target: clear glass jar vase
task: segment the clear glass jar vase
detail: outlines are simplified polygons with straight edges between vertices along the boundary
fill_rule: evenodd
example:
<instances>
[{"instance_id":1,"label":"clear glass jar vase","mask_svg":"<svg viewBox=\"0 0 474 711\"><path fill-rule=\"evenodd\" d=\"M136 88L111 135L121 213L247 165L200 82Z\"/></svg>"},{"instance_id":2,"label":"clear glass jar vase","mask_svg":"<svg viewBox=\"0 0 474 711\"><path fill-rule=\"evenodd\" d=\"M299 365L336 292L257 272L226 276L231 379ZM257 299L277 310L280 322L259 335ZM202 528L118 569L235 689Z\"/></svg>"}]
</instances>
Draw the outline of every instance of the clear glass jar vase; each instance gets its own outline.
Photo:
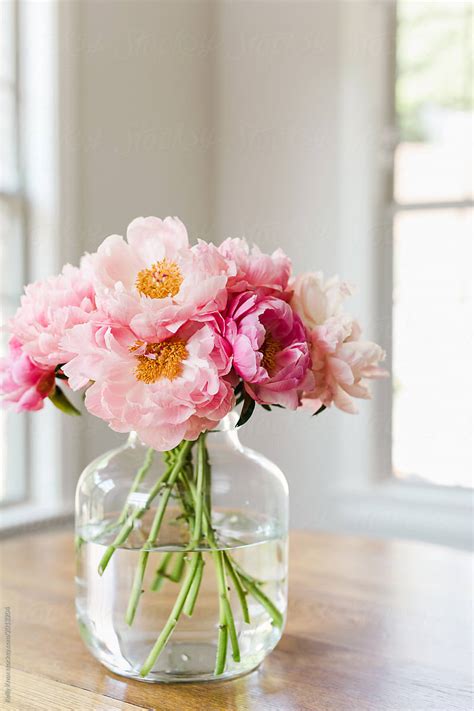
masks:
<instances>
[{"instance_id":1,"label":"clear glass jar vase","mask_svg":"<svg viewBox=\"0 0 474 711\"><path fill-rule=\"evenodd\" d=\"M231 412L216 431L209 432L196 443L163 455L148 449L133 433L124 445L94 460L81 474L76 494L77 616L82 638L94 656L114 673L150 682L192 681L233 678L255 669L277 644L283 632L287 603L288 487L283 473L265 457L241 445L235 425L238 416ZM173 474L178 465L182 467L179 475Z\"/></svg>"}]
</instances>

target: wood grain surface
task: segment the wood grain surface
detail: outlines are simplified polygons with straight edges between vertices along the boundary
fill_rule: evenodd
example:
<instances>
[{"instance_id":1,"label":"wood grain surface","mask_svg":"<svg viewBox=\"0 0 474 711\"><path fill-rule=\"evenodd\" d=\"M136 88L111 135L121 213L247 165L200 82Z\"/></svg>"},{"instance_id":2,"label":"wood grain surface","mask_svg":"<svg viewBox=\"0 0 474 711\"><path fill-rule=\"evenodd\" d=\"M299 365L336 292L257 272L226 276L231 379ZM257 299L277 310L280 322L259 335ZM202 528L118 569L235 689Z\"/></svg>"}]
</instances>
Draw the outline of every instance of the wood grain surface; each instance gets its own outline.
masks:
<instances>
[{"instance_id":1,"label":"wood grain surface","mask_svg":"<svg viewBox=\"0 0 474 711\"><path fill-rule=\"evenodd\" d=\"M69 531L23 535L1 544L1 592L3 611L8 607L11 625L10 701L5 697L6 669L2 670L0 708L10 711L107 711L111 710L208 711L469 711L472 707L472 658L471 557L469 553L417 543L367 540L361 538L293 532L291 539L290 601L288 624L282 641L258 671L234 681L199 684L152 685L123 679L110 673L91 657L80 639L74 616L74 560L72 535ZM1 659L5 664L7 640L3 629Z\"/></svg>"}]
</instances>

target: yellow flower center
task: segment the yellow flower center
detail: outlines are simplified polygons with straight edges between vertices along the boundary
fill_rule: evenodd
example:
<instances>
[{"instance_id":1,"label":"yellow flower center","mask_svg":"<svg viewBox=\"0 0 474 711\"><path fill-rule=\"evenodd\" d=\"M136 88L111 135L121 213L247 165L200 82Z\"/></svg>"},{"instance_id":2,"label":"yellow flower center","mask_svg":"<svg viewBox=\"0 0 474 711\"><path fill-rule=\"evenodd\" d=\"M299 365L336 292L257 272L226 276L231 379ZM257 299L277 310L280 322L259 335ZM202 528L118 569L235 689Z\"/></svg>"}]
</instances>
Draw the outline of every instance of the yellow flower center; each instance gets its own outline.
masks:
<instances>
[{"instance_id":1,"label":"yellow flower center","mask_svg":"<svg viewBox=\"0 0 474 711\"><path fill-rule=\"evenodd\" d=\"M281 349L281 344L268 332L263 343L261 350L263 356L261 364L267 371L271 376L276 366L276 355Z\"/></svg>"},{"instance_id":2,"label":"yellow flower center","mask_svg":"<svg viewBox=\"0 0 474 711\"><path fill-rule=\"evenodd\" d=\"M136 289L143 295L153 298L164 298L170 296L174 296L179 292L183 279L179 266L176 263L165 258L162 260L153 264L150 268L141 270L138 274L136 280Z\"/></svg>"},{"instance_id":3,"label":"yellow flower center","mask_svg":"<svg viewBox=\"0 0 474 711\"><path fill-rule=\"evenodd\" d=\"M157 343L151 343L146 345L144 354L136 356L137 362L135 369L135 376L137 380L150 384L155 382L162 378L173 380L181 374L183 369L182 362L188 357L188 352L184 341L176 340ZM135 345L130 347L130 351L133 352L140 349L144 346L143 342L137 341Z\"/></svg>"}]
</instances>

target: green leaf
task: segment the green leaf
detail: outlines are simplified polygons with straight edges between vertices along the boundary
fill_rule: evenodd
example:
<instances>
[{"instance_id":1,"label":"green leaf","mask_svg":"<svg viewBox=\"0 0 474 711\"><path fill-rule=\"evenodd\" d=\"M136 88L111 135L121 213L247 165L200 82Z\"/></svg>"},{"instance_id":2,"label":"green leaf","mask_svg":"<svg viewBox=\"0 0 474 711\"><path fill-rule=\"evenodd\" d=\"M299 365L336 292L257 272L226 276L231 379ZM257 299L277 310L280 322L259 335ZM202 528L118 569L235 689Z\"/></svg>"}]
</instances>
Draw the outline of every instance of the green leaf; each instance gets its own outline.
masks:
<instances>
[{"instance_id":1,"label":"green leaf","mask_svg":"<svg viewBox=\"0 0 474 711\"><path fill-rule=\"evenodd\" d=\"M81 413L69 400L64 393L60 387L56 385L55 389L53 391L49 396L49 398L54 405L60 410L66 414L70 415L77 416L81 415Z\"/></svg>"},{"instance_id":2,"label":"green leaf","mask_svg":"<svg viewBox=\"0 0 474 711\"><path fill-rule=\"evenodd\" d=\"M327 409L325 405L321 405L321 406L314 414L313 412L313 417L321 413L326 409Z\"/></svg>"},{"instance_id":3,"label":"green leaf","mask_svg":"<svg viewBox=\"0 0 474 711\"><path fill-rule=\"evenodd\" d=\"M253 413L256 405L255 400L246 392L245 395L240 417L236 425L237 428L242 426L249 420Z\"/></svg>"},{"instance_id":4,"label":"green leaf","mask_svg":"<svg viewBox=\"0 0 474 711\"><path fill-rule=\"evenodd\" d=\"M236 405L240 405L244 400L245 393L242 380L241 380L235 389L234 393L236 398Z\"/></svg>"},{"instance_id":5,"label":"green leaf","mask_svg":"<svg viewBox=\"0 0 474 711\"><path fill-rule=\"evenodd\" d=\"M266 410L267 411L271 412L271 408L270 405L265 404L261 404L262 408Z\"/></svg>"}]
</instances>

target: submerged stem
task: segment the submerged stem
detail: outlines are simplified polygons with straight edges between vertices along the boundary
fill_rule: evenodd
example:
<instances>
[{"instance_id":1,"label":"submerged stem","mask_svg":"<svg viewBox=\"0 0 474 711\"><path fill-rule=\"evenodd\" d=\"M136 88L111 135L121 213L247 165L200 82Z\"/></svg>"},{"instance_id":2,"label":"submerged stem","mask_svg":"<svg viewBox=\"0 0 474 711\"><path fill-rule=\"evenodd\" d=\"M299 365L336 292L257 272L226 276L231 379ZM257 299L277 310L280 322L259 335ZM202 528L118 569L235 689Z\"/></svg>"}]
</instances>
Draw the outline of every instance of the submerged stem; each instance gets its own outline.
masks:
<instances>
[{"instance_id":1,"label":"submerged stem","mask_svg":"<svg viewBox=\"0 0 474 711\"><path fill-rule=\"evenodd\" d=\"M145 550L141 550L140 553L138 565L135 574L131 593L125 617L125 619L128 625L132 624L134 619L140 596L144 591L142 588L144 576L149 555L149 551Z\"/></svg>"},{"instance_id":2,"label":"submerged stem","mask_svg":"<svg viewBox=\"0 0 474 711\"><path fill-rule=\"evenodd\" d=\"M175 562L172 570L169 574L169 579L174 582L180 582L184 571L186 556L186 551L181 552L177 552Z\"/></svg>"},{"instance_id":3,"label":"submerged stem","mask_svg":"<svg viewBox=\"0 0 474 711\"><path fill-rule=\"evenodd\" d=\"M227 551L223 551L223 554L226 567L235 589L241 606L243 618L246 623L250 623L250 618L246 596L246 592L243 587L238 574L235 569L231 558Z\"/></svg>"},{"instance_id":4,"label":"submerged stem","mask_svg":"<svg viewBox=\"0 0 474 711\"><path fill-rule=\"evenodd\" d=\"M227 650L228 632L225 613L221 600L220 602L219 630L218 635L218 642L214 674L217 676L221 675L225 669Z\"/></svg>"},{"instance_id":5,"label":"submerged stem","mask_svg":"<svg viewBox=\"0 0 474 711\"><path fill-rule=\"evenodd\" d=\"M202 580L204 568L205 564L201 554L199 566L193 581L183 609L183 611L187 616L191 617L193 613Z\"/></svg>"},{"instance_id":6,"label":"submerged stem","mask_svg":"<svg viewBox=\"0 0 474 711\"><path fill-rule=\"evenodd\" d=\"M202 558L201 553L195 553L187 574L179 593L170 615L157 640L140 671L140 675L143 677L147 676L153 667L177 624L183 610L184 605L191 588Z\"/></svg>"},{"instance_id":7,"label":"submerged stem","mask_svg":"<svg viewBox=\"0 0 474 711\"><path fill-rule=\"evenodd\" d=\"M215 674L219 675L224 672L227 653L227 641L230 637L233 658L235 662L240 662L240 652L234 618L230 602L225 571L225 561L224 552L219 549L211 522L211 513L206 503L210 500L211 471L207 448L204 438L197 456L200 456L200 471L197 475L202 477L202 481L205 485L206 501L202 495L196 500L201 501L201 514L202 524L210 546L216 570L217 583L219 595L219 624L218 647L216 659Z\"/></svg>"},{"instance_id":8,"label":"submerged stem","mask_svg":"<svg viewBox=\"0 0 474 711\"><path fill-rule=\"evenodd\" d=\"M231 643L232 651L232 656L235 662L240 662L240 652L235 625L229 598L226 578L224 566L224 560L223 551L217 550L213 550L213 557L216 569L217 580L222 617L225 622Z\"/></svg>"},{"instance_id":9,"label":"submerged stem","mask_svg":"<svg viewBox=\"0 0 474 711\"><path fill-rule=\"evenodd\" d=\"M168 565L173 556L173 552L168 552L164 554L163 559L156 571L154 579L150 587L151 590L156 592L160 589L165 579L168 577L167 570Z\"/></svg>"},{"instance_id":10,"label":"submerged stem","mask_svg":"<svg viewBox=\"0 0 474 711\"><path fill-rule=\"evenodd\" d=\"M269 598L252 579L251 577L246 575L243 571L239 570L239 576L245 588L266 610L269 615L272 619L274 625L280 628L283 628L283 615Z\"/></svg>"}]
</instances>

